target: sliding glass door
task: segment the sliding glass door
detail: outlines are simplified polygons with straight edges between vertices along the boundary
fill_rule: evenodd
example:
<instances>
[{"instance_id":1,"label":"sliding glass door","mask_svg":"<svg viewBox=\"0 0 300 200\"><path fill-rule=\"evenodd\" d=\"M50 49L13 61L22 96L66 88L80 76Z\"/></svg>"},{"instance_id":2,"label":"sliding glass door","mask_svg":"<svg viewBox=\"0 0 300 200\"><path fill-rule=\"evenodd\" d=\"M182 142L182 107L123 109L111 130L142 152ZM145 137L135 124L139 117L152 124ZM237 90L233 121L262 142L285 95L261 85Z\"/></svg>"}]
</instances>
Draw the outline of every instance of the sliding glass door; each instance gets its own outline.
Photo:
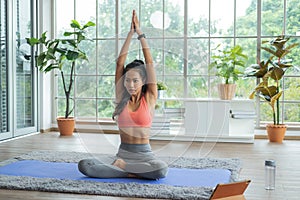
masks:
<instances>
[{"instance_id":1,"label":"sliding glass door","mask_svg":"<svg viewBox=\"0 0 300 200\"><path fill-rule=\"evenodd\" d=\"M7 49L8 45L7 40L7 13L6 11L7 5L6 1L1 1L0 4L0 85L0 95L1 93L0 102L0 139L9 137L12 135L9 131L9 125L8 114L9 110L8 103L8 89L9 91L8 84L8 74L7 61L8 63Z\"/></svg>"},{"instance_id":2,"label":"sliding glass door","mask_svg":"<svg viewBox=\"0 0 300 200\"><path fill-rule=\"evenodd\" d=\"M36 82L35 75L36 71L32 63L31 48L26 42L26 38L32 37L33 27L32 29L33 21L33 0L16 0L16 8L15 12L17 17L15 23L16 39L15 37L16 45L15 59L16 67L14 70L15 76L15 89L14 93L16 98L15 101L15 125L16 129L15 134L20 135L36 131L36 105L36 91Z\"/></svg>"},{"instance_id":3,"label":"sliding glass door","mask_svg":"<svg viewBox=\"0 0 300 200\"><path fill-rule=\"evenodd\" d=\"M23 135L37 131L37 90L36 71L33 64L30 46L26 44L25 38L31 37L33 32L34 4L34 0L1 0L0 7L0 73L0 81L1 85L0 90L1 95L0 102L0 140L11 138L18 136Z\"/></svg>"}]
</instances>

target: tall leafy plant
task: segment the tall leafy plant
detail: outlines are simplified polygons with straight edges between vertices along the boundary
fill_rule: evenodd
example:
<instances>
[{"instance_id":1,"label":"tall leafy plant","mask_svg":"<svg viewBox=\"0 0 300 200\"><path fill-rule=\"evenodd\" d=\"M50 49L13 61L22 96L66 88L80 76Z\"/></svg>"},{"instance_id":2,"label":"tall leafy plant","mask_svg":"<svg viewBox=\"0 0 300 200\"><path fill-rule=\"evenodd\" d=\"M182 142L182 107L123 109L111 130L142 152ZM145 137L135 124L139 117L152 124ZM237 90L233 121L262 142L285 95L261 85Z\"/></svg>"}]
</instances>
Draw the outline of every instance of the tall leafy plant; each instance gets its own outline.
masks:
<instances>
[{"instance_id":1,"label":"tall leafy plant","mask_svg":"<svg viewBox=\"0 0 300 200\"><path fill-rule=\"evenodd\" d=\"M245 74L248 77L255 77L260 79L260 83L258 84L248 98L253 99L257 95L262 99L266 101L271 107L273 115L273 121L274 125L278 125L280 116L280 107L279 100L283 92L283 89L280 85L280 81L284 76L287 69L294 67L292 64L292 59L285 59L285 56L290 53L292 49L299 45L298 43L292 43L288 45L287 44L291 37L285 35L281 35L269 41L262 41L262 45L268 45L260 47L271 55L267 60L262 61L257 64L252 65L246 69Z\"/></svg>"},{"instance_id":2,"label":"tall leafy plant","mask_svg":"<svg viewBox=\"0 0 300 200\"><path fill-rule=\"evenodd\" d=\"M61 74L64 93L66 102L65 113L64 117L68 118L73 111L74 107L70 108L71 92L73 88L74 76L74 72L76 64L79 60L88 60L85 52L79 46L82 41L86 40L86 29L95 25L96 24L90 21L82 26L78 21L72 19L70 26L74 30L70 32L68 31L64 32L64 36L69 37L62 39L47 39L45 31L40 38L26 38L28 44L32 46L43 45L43 50L36 58L36 65L40 71L47 73L55 69L59 70ZM66 70L69 74L65 74Z\"/></svg>"}]
</instances>

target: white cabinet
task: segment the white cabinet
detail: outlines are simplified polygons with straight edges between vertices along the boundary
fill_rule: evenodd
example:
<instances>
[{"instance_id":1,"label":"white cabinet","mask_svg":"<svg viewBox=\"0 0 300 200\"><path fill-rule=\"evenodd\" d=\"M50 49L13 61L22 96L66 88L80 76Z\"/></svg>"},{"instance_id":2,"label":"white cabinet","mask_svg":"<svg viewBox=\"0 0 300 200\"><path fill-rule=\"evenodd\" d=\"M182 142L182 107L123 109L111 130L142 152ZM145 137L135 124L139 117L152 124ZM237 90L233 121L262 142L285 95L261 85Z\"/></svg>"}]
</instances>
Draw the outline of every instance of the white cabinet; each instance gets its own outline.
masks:
<instances>
[{"instance_id":1,"label":"white cabinet","mask_svg":"<svg viewBox=\"0 0 300 200\"><path fill-rule=\"evenodd\" d=\"M185 135L196 135L200 136L213 135L217 136L220 135L226 135L229 131L229 102L221 101L190 100L185 102Z\"/></svg>"},{"instance_id":2,"label":"white cabinet","mask_svg":"<svg viewBox=\"0 0 300 200\"><path fill-rule=\"evenodd\" d=\"M254 122L255 114L254 101L248 100L224 100L202 99L185 99L185 115L184 120L185 132L185 136L193 137L197 140L204 141L237 142L253 142L254 136Z\"/></svg>"}]
</instances>

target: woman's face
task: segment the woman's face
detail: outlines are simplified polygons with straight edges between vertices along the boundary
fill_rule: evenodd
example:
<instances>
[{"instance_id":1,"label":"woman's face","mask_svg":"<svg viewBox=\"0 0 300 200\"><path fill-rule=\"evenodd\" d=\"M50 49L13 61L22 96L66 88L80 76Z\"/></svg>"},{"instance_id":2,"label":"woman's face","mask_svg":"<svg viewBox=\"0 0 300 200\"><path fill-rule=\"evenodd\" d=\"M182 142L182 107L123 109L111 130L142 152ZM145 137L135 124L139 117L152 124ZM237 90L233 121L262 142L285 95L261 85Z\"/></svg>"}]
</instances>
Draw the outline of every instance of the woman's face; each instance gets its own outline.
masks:
<instances>
[{"instance_id":1,"label":"woman's face","mask_svg":"<svg viewBox=\"0 0 300 200\"><path fill-rule=\"evenodd\" d=\"M125 73L124 85L130 95L134 95L140 92L144 83L144 82L139 72L133 69L130 70Z\"/></svg>"}]
</instances>

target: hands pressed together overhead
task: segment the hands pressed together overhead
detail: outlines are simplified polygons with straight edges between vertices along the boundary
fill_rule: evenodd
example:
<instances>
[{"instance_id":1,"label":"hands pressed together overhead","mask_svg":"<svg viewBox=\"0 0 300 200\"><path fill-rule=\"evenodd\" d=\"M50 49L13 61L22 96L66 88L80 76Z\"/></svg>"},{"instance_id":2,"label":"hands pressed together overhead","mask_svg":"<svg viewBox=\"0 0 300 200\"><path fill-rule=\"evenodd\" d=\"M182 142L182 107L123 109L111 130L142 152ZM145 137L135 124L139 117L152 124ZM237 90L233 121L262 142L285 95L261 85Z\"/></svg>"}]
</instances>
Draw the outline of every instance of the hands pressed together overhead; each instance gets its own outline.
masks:
<instances>
[{"instance_id":1,"label":"hands pressed together overhead","mask_svg":"<svg viewBox=\"0 0 300 200\"><path fill-rule=\"evenodd\" d=\"M137 11L133 10L132 15L131 30L129 31L133 34L135 32L139 35L143 34L142 33L140 29L140 26L138 18L136 14L136 12Z\"/></svg>"}]
</instances>

